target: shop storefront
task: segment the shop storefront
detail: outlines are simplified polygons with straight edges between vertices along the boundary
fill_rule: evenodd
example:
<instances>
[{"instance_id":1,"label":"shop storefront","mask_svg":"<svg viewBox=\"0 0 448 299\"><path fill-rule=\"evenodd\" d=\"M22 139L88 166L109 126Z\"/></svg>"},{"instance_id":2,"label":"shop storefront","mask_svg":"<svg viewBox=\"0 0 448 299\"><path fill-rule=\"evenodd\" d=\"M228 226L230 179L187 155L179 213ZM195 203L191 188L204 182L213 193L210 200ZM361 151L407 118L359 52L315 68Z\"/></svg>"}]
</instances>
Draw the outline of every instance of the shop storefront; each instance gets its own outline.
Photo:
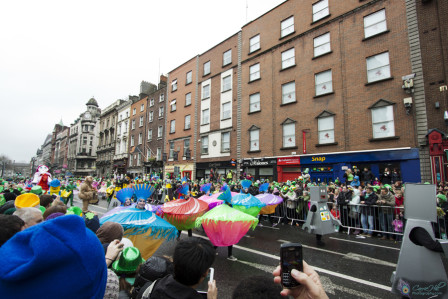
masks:
<instances>
[{"instance_id":1,"label":"shop storefront","mask_svg":"<svg viewBox=\"0 0 448 299\"><path fill-rule=\"evenodd\" d=\"M164 178L168 178L172 179L176 178L176 176L180 175L181 179L182 177L186 177L192 180L193 176L194 164L190 163L186 164L181 164L167 165L164 167L164 171L165 175Z\"/></svg>"},{"instance_id":2,"label":"shop storefront","mask_svg":"<svg viewBox=\"0 0 448 299\"><path fill-rule=\"evenodd\" d=\"M228 174L231 170L235 176L236 171L236 167L231 165L230 161L220 161L218 162L211 162L197 163L196 166L196 179L209 179L211 171L213 171L216 176L220 175L222 177L226 178Z\"/></svg>"},{"instance_id":3,"label":"shop storefront","mask_svg":"<svg viewBox=\"0 0 448 299\"><path fill-rule=\"evenodd\" d=\"M419 151L417 148L406 148L404 149L391 149L356 152L334 153L315 155L310 155L300 156L300 167L302 172L308 167L311 180L317 182L326 182L333 181L337 178L342 182L344 182L343 176L345 171L349 168L353 169L357 168L362 172L364 168L370 169L376 178L380 178L381 173L383 173L385 168L389 168L390 172L396 169L400 176L402 181L407 182L421 182L420 168Z\"/></svg>"},{"instance_id":4,"label":"shop storefront","mask_svg":"<svg viewBox=\"0 0 448 299\"><path fill-rule=\"evenodd\" d=\"M285 182L289 180L294 180L301 176L300 161L300 157L283 157L281 158L277 158L277 165L278 181L281 182Z\"/></svg>"},{"instance_id":5,"label":"shop storefront","mask_svg":"<svg viewBox=\"0 0 448 299\"><path fill-rule=\"evenodd\" d=\"M277 180L277 173L275 168L277 164L277 158L262 158L258 159L254 158L252 159L243 159L241 166L241 173L246 175L246 176L250 174L254 179L254 180L258 180L267 179L272 182Z\"/></svg>"}]
</instances>

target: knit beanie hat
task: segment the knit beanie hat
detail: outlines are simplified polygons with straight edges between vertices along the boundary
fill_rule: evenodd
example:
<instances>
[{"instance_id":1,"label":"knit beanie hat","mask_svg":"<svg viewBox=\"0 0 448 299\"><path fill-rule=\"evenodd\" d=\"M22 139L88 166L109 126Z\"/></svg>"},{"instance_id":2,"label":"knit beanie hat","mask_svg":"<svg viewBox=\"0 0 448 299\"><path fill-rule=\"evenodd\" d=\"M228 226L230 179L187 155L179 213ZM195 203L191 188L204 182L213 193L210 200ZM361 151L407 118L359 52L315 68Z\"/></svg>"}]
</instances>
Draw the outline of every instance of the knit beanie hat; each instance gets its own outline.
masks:
<instances>
[{"instance_id":1,"label":"knit beanie hat","mask_svg":"<svg viewBox=\"0 0 448 299\"><path fill-rule=\"evenodd\" d=\"M68 215L38 224L18 233L0 248L0 255L4 257L0 261L0 293L3 298L103 298L106 286L107 272L103 249L95 234L85 228L84 220L80 216Z\"/></svg>"}]
</instances>

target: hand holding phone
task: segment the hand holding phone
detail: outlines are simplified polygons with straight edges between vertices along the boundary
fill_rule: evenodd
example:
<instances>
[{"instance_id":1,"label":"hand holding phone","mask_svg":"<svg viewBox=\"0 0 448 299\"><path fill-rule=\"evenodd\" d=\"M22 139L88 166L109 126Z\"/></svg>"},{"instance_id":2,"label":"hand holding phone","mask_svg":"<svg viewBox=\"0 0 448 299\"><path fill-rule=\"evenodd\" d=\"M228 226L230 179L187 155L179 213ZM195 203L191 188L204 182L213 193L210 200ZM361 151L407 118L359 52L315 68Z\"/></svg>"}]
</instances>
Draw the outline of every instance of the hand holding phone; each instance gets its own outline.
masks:
<instances>
[{"instance_id":1,"label":"hand holding phone","mask_svg":"<svg viewBox=\"0 0 448 299\"><path fill-rule=\"evenodd\" d=\"M303 273L303 266L302 245L299 243L283 243L280 248L281 270L281 284L286 288L292 288L296 287L301 284L295 280L291 275L291 270L295 269Z\"/></svg>"}]
</instances>

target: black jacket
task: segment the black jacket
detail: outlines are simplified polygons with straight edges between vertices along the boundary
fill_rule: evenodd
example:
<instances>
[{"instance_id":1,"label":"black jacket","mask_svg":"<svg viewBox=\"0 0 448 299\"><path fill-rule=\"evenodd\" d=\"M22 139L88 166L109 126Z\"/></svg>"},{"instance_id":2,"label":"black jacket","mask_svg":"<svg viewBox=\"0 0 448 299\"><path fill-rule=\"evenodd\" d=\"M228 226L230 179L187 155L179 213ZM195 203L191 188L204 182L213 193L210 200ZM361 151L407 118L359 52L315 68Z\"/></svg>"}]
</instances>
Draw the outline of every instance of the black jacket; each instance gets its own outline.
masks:
<instances>
[{"instance_id":1,"label":"black jacket","mask_svg":"<svg viewBox=\"0 0 448 299\"><path fill-rule=\"evenodd\" d=\"M362 197L361 200L365 202L364 205L366 206L362 206L361 209L361 213L367 215L374 215L374 211L372 210L375 208L370 206L375 205L377 200L378 200L378 196L373 191L367 198L366 196L367 194Z\"/></svg>"},{"instance_id":2,"label":"black jacket","mask_svg":"<svg viewBox=\"0 0 448 299\"><path fill-rule=\"evenodd\" d=\"M195 290L176 281L172 275L169 275L165 277L156 281L155 285L151 293L150 298L178 299L202 299L203 297Z\"/></svg>"},{"instance_id":3,"label":"black jacket","mask_svg":"<svg viewBox=\"0 0 448 299\"><path fill-rule=\"evenodd\" d=\"M362 172L361 181L366 181L370 182L374 180L375 177L374 177L373 173L369 170Z\"/></svg>"}]
</instances>

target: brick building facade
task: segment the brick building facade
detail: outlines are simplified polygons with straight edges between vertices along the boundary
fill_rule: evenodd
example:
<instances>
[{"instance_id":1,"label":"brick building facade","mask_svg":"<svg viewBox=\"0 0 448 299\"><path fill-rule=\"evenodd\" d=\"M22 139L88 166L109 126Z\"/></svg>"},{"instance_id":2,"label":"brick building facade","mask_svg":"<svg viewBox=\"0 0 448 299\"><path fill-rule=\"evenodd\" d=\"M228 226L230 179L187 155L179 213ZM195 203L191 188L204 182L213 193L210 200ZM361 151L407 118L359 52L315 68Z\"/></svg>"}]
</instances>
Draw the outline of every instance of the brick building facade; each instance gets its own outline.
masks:
<instances>
[{"instance_id":1,"label":"brick building facade","mask_svg":"<svg viewBox=\"0 0 448 299\"><path fill-rule=\"evenodd\" d=\"M129 140L129 149L128 172L134 175L145 174L144 163L147 158L145 153L147 144L144 140L146 134L145 130L145 126L147 119L147 103L148 97L146 96L131 104L130 117Z\"/></svg>"}]
</instances>

